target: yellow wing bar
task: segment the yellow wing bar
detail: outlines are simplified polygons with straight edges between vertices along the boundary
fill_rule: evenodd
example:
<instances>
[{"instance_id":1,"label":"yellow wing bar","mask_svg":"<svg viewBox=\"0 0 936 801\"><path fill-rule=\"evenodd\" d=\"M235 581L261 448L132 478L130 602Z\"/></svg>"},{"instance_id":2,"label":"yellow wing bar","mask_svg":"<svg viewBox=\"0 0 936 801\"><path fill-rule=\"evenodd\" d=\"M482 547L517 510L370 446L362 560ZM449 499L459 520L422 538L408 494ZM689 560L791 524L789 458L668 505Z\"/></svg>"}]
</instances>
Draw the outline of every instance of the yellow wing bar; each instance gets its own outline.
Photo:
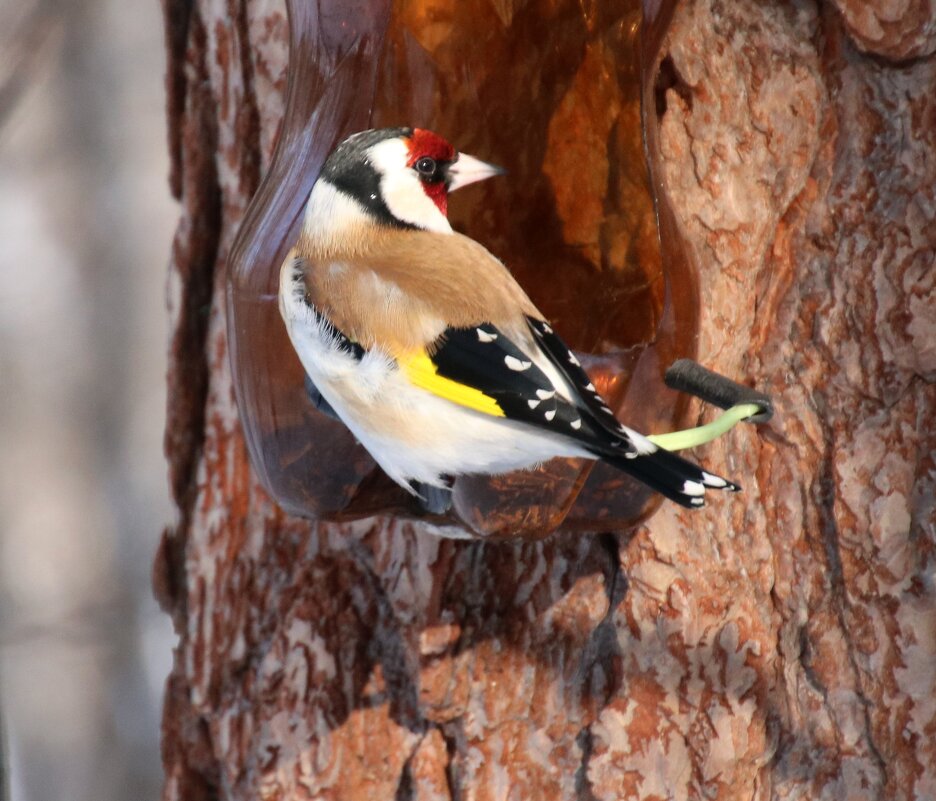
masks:
<instances>
[{"instance_id":1,"label":"yellow wing bar","mask_svg":"<svg viewBox=\"0 0 936 801\"><path fill-rule=\"evenodd\" d=\"M493 416L504 417L505 413L493 398L475 388L438 375L437 369L425 351L415 352L398 359L399 366L413 384L441 398L471 409Z\"/></svg>"}]
</instances>

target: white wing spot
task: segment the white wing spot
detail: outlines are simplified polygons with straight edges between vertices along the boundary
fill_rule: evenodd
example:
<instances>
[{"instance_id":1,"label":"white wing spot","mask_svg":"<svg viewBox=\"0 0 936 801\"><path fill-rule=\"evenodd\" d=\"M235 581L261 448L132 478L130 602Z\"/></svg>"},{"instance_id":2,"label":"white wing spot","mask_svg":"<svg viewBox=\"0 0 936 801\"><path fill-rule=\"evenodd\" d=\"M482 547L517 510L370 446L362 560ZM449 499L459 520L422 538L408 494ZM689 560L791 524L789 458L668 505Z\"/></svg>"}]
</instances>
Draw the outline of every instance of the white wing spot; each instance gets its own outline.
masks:
<instances>
[{"instance_id":1,"label":"white wing spot","mask_svg":"<svg viewBox=\"0 0 936 801\"><path fill-rule=\"evenodd\" d=\"M613 416L613 411L605 405L601 405L601 410L606 413Z\"/></svg>"},{"instance_id":2,"label":"white wing spot","mask_svg":"<svg viewBox=\"0 0 936 801\"><path fill-rule=\"evenodd\" d=\"M569 362L576 366L581 366L579 361L573 353L570 351L568 352L569 358Z\"/></svg>"},{"instance_id":3,"label":"white wing spot","mask_svg":"<svg viewBox=\"0 0 936 801\"><path fill-rule=\"evenodd\" d=\"M699 497L690 497L690 503L694 506L698 506L700 507L705 505L704 499Z\"/></svg>"},{"instance_id":4,"label":"white wing spot","mask_svg":"<svg viewBox=\"0 0 936 801\"><path fill-rule=\"evenodd\" d=\"M687 495L694 496L700 496L704 495L705 489L704 485L702 483L686 479L684 482L682 492Z\"/></svg>"},{"instance_id":5,"label":"white wing spot","mask_svg":"<svg viewBox=\"0 0 936 801\"><path fill-rule=\"evenodd\" d=\"M539 405L541 401L539 400L532 399L527 401L528 405L530 409L534 409Z\"/></svg>"},{"instance_id":6,"label":"white wing spot","mask_svg":"<svg viewBox=\"0 0 936 801\"><path fill-rule=\"evenodd\" d=\"M476 328L476 332L478 337L479 342L486 343L492 342L497 339L497 334L488 333L479 328Z\"/></svg>"},{"instance_id":7,"label":"white wing spot","mask_svg":"<svg viewBox=\"0 0 936 801\"><path fill-rule=\"evenodd\" d=\"M536 391L537 397L541 400L547 400L553 398L556 394L556 390L549 390L537 389Z\"/></svg>"},{"instance_id":8,"label":"white wing spot","mask_svg":"<svg viewBox=\"0 0 936 801\"><path fill-rule=\"evenodd\" d=\"M724 479L718 476L716 476L705 471L702 472L703 479L703 483L708 486L718 488L723 488L728 486L728 482Z\"/></svg>"},{"instance_id":9,"label":"white wing spot","mask_svg":"<svg viewBox=\"0 0 936 801\"><path fill-rule=\"evenodd\" d=\"M556 412L556 410L550 410L545 412L545 418L547 421L551 421L555 418Z\"/></svg>"},{"instance_id":10,"label":"white wing spot","mask_svg":"<svg viewBox=\"0 0 936 801\"><path fill-rule=\"evenodd\" d=\"M520 372L528 369L532 366L532 362L518 359L510 355L506 355L504 360L507 367L512 370Z\"/></svg>"},{"instance_id":11,"label":"white wing spot","mask_svg":"<svg viewBox=\"0 0 936 801\"><path fill-rule=\"evenodd\" d=\"M580 430L582 423L580 417L570 422L571 428L575 430Z\"/></svg>"},{"instance_id":12,"label":"white wing spot","mask_svg":"<svg viewBox=\"0 0 936 801\"><path fill-rule=\"evenodd\" d=\"M596 393L596 389L593 383L589 382L585 387L586 390L591 392Z\"/></svg>"}]
</instances>

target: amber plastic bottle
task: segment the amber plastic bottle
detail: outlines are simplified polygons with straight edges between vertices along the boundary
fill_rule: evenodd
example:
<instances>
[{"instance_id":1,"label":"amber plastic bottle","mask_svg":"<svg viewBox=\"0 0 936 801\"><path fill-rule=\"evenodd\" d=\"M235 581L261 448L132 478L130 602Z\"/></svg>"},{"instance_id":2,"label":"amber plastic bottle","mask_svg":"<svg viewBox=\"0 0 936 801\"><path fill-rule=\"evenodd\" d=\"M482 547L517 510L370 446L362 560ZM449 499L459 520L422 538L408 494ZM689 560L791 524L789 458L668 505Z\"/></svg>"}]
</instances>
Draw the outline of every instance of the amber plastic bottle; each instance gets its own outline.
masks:
<instances>
[{"instance_id":1,"label":"amber plastic bottle","mask_svg":"<svg viewBox=\"0 0 936 801\"><path fill-rule=\"evenodd\" d=\"M229 264L228 327L238 406L252 462L263 484L286 511L316 518L343 519L379 513L425 516L416 500L388 480L343 425L316 412L306 394L302 371L278 314L277 294L278 267L295 240L306 199L328 152L349 133L371 127L411 125L434 129L466 152L507 167L508 175L454 195L449 208L453 227L478 240L503 260L580 358L607 399L630 426L647 431L669 430L678 420L677 397L663 387L662 372L675 357L693 356L698 313L693 271L667 206L661 198L655 208L641 131L641 99L649 162L656 158L655 80L668 9L652 2L582 3L577 0L369 0L289 0L290 56L286 111L272 164L240 227ZM654 502L646 489L614 469L577 460L554 460L538 469L494 477L461 477L455 482L453 511L433 522L458 524L483 537L543 536L561 527L579 530L620 530L648 512ZM656 219L665 235L662 253Z\"/></svg>"}]
</instances>

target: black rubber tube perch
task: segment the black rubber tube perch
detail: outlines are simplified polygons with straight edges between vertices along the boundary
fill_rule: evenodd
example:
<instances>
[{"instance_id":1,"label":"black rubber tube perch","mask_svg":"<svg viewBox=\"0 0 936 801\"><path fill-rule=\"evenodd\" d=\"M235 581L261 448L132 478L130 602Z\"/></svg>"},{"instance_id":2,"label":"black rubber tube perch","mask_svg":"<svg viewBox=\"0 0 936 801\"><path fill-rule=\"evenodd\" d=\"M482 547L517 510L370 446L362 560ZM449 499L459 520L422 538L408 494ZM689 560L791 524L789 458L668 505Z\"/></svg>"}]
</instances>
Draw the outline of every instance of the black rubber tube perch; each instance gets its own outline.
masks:
<instances>
[{"instance_id":1,"label":"black rubber tube perch","mask_svg":"<svg viewBox=\"0 0 936 801\"><path fill-rule=\"evenodd\" d=\"M667 369L665 376L665 383L669 388L696 396L705 401L725 410L740 404L749 403L758 405L762 411L758 414L747 418L747 422L764 423L770 420L774 412L773 402L769 396L756 390L739 384L726 377L712 371L689 359L678 359Z\"/></svg>"}]
</instances>

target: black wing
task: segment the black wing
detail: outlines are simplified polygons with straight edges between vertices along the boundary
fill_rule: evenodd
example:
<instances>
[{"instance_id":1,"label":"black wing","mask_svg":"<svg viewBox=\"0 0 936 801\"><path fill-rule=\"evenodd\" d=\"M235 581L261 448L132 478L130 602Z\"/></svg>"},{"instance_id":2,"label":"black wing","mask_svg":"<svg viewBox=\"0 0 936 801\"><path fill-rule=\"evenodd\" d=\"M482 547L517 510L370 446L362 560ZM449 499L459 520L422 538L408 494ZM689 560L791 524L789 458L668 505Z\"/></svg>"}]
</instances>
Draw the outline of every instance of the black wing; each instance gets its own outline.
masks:
<instances>
[{"instance_id":1,"label":"black wing","mask_svg":"<svg viewBox=\"0 0 936 801\"><path fill-rule=\"evenodd\" d=\"M705 488L737 490L737 486L670 452L656 446L646 438L621 424L599 394L575 355L545 321L527 318L535 343L572 390L569 400L563 397L545 371L539 368L532 357L490 323L467 329L449 329L437 343L431 359L438 375L477 390L494 400L507 418L539 427L579 441L596 456L633 476L667 497L687 507L702 506Z\"/></svg>"},{"instance_id":2,"label":"black wing","mask_svg":"<svg viewBox=\"0 0 936 801\"><path fill-rule=\"evenodd\" d=\"M571 400L561 396L567 389L557 387L531 356L491 323L471 328L447 330L435 345L430 358L439 376L479 391L494 401L508 419L523 422L579 441L591 448L613 446L623 452L635 452L624 433L617 433L611 438L605 425L598 421L591 407L598 408L605 406L600 399L589 403L573 394ZM615 424L614 415L608 410L606 416Z\"/></svg>"}]
</instances>

